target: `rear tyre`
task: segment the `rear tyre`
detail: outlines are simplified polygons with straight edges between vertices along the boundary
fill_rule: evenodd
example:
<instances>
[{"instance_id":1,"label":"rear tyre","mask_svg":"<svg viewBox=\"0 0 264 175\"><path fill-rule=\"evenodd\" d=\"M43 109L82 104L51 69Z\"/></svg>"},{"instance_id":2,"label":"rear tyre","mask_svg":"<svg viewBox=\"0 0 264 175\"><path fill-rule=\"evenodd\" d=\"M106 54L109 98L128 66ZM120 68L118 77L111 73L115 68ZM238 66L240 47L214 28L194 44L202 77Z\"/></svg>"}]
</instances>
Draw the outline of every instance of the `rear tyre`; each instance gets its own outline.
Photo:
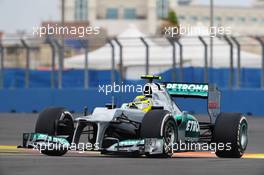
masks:
<instances>
[{"instance_id":1,"label":"rear tyre","mask_svg":"<svg viewBox=\"0 0 264 175\"><path fill-rule=\"evenodd\" d=\"M163 158L167 158L172 156L173 154L172 146L169 146L177 140L177 127L174 119L168 111L164 110L152 110L148 112L147 112L144 117L141 125L141 129L140 134L141 138L159 138L163 139L164 143L163 152L162 154L152 154L146 153L145 155L148 157Z\"/></svg>"},{"instance_id":2,"label":"rear tyre","mask_svg":"<svg viewBox=\"0 0 264 175\"><path fill-rule=\"evenodd\" d=\"M50 136L57 136L61 135L66 136L69 143L71 143L74 131L74 122L71 113L66 110L63 108L48 108L46 109L40 113L38 119L36 123L35 130L36 133L48 134ZM55 150L45 150L40 153L42 153L49 156L60 156L64 155L67 151L67 149L57 149Z\"/></svg>"},{"instance_id":3,"label":"rear tyre","mask_svg":"<svg viewBox=\"0 0 264 175\"><path fill-rule=\"evenodd\" d=\"M221 114L217 117L214 132L214 137L213 135L214 140L217 144L217 145L221 144L225 144L225 149L217 149L216 154L218 157L227 158L241 158L244 153L246 149L248 141L248 134L247 136L248 125L247 121L245 117L239 113L219 113ZM226 146L229 145L228 147Z\"/></svg>"}]
</instances>

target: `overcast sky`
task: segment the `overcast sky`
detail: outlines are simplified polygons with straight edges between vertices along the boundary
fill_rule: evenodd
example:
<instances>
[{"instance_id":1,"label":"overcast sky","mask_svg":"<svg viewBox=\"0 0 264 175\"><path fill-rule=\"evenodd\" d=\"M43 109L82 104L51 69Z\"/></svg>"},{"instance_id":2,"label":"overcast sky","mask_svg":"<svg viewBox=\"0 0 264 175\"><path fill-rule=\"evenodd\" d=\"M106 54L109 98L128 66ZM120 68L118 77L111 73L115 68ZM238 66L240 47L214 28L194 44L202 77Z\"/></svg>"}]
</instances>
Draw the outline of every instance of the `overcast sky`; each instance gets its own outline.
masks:
<instances>
[{"instance_id":1,"label":"overcast sky","mask_svg":"<svg viewBox=\"0 0 264 175\"><path fill-rule=\"evenodd\" d=\"M33 27L38 25L44 20L59 20L59 6L58 4L59 0L0 0L0 30L4 31L7 33L12 33L18 30L27 30L28 32L32 31ZM230 6L228 5L237 6L249 6L253 0L214 0L216 5L223 5ZM196 0L198 3L207 4L210 0Z\"/></svg>"}]
</instances>

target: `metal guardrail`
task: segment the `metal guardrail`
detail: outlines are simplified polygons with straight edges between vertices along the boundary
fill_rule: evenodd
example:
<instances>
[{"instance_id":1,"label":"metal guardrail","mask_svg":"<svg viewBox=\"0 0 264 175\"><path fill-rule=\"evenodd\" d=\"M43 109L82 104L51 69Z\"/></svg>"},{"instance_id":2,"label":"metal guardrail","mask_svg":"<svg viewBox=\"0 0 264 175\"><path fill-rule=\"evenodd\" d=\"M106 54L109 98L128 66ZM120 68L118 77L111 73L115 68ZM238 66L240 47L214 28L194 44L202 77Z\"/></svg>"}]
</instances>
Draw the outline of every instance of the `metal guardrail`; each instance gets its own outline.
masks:
<instances>
[{"instance_id":1,"label":"metal guardrail","mask_svg":"<svg viewBox=\"0 0 264 175\"><path fill-rule=\"evenodd\" d=\"M119 38L116 38L114 39L119 47L119 67L120 81L122 82L124 80L124 76L123 63L123 46L119 40L117 39Z\"/></svg>"},{"instance_id":2,"label":"metal guardrail","mask_svg":"<svg viewBox=\"0 0 264 175\"><path fill-rule=\"evenodd\" d=\"M140 42L145 48L145 73L150 75L150 48L153 47L149 41L151 39L164 39L165 42L159 45L163 44L172 48L171 54L172 58L172 80L182 82L184 77L184 73L183 69L185 60L184 55L184 48L195 44L192 43L186 44L182 42L182 39L147 37L138 37L134 38L118 38L108 39L107 43L111 46L111 79L112 83L116 81L115 73L116 69L119 71L120 79L117 81L123 82L125 79L125 72L124 59L125 55L124 50L127 47L139 47ZM32 51L38 47L32 44L32 38L28 39L21 39L16 39L20 43L6 45L0 42L0 88L4 88L4 71L5 67L4 65L7 47L8 48L12 46L17 50L25 50L25 73L24 82L25 88L30 88L30 63L35 60L32 57ZM231 36L223 36L222 38L229 47L229 61L230 59L229 67L230 71L229 74L228 87L231 88L235 87L240 89L241 85L241 50L242 44L239 39L246 36L237 37ZM51 88L63 88L63 81L62 83L64 59L65 50L57 38L48 37L42 41L50 46L51 54L51 66L50 83ZM85 60L83 69L84 71L84 87L85 89L89 88L89 62L88 53L93 45L93 43L83 39L81 42L81 47L84 51L84 60ZM203 81L207 83L210 77L208 69L210 68L208 64L208 37L202 36L196 37L204 49L203 51L204 63ZM264 88L264 41L259 37L253 37L249 36L250 38L256 40L257 44L247 44L248 46L261 47L261 58L262 62L261 67L261 87ZM234 66L234 49L236 49L237 66L236 73ZM127 46L125 41L130 41L132 40L137 40L136 44ZM117 48L118 50L118 57L119 61L118 68L115 67L116 63L115 60ZM58 56L58 62L56 66L56 59ZM64 47L70 47L69 45ZM59 75L56 77L56 73Z\"/></svg>"},{"instance_id":3,"label":"metal guardrail","mask_svg":"<svg viewBox=\"0 0 264 175\"><path fill-rule=\"evenodd\" d=\"M81 40L82 49L83 47L84 49L84 55L85 59L84 68L84 88L87 89L88 89L89 85L89 78L88 63L88 50L89 46L88 41L84 40Z\"/></svg>"},{"instance_id":4,"label":"metal guardrail","mask_svg":"<svg viewBox=\"0 0 264 175\"><path fill-rule=\"evenodd\" d=\"M56 45L51 38L48 37L45 42L50 46L52 54L51 52L51 60L52 58L51 65L51 75L50 79L51 83L51 88L55 88L56 84L55 86L55 66L56 50Z\"/></svg>"},{"instance_id":5,"label":"metal guardrail","mask_svg":"<svg viewBox=\"0 0 264 175\"><path fill-rule=\"evenodd\" d=\"M227 37L226 35L223 37L227 43L230 47L230 66L229 70L230 68L229 83L229 88L232 88L233 87L234 79L234 66L233 51L233 44L229 38L230 37Z\"/></svg>"},{"instance_id":6,"label":"metal guardrail","mask_svg":"<svg viewBox=\"0 0 264 175\"><path fill-rule=\"evenodd\" d=\"M172 47L172 77L173 81L176 81L177 80L176 65L176 48L174 40L170 38L167 38Z\"/></svg>"},{"instance_id":7,"label":"metal guardrail","mask_svg":"<svg viewBox=\"0 0 264 175\"><path fill-rule=\"evenodd\" d=\"M115 80L115 49L114 45L111 40L108 40L108 42L111 47L112 51L111 56L111 60L112 64L111 67L112 65L111 72L111 80L112 86L114 84Z\"/></svg>"},{"instance_id":8,"label":"metal guardrail","mask_svg":"<svg viewBox=\"0 0 264 175\"><path fill-rule=\"evenodd\" d=\"M237 77L236 84L237 88L240 88L241 84L241 56L240 52L241 54L240 44L236 38L232 36L231 38L234 42L237 48Z\"/></svg>"},{"instance_id":9,"label":"metal guardrail","mask_svg":"<svg viewBox=\"0 0 264 175\"><path fill-rule=\"evenodd\" d=\"M0 42L0 89L2 89L4 85L4 51L5 51L3 46Z\"/></svg>"},{"instance_id":10,"label":"metal guardrail","mask_svg":"<svg viewBox=\"0 0 264 175\"><path fill-rule=\"evenodd\" d=\"M25 80L24 78L25 84L25 88L29 88L29 79L30 63L30 53L31 49L29 45L28 45L24 39L21 39L22 46L26 49L26 60L25 75Z\"/></svg>"},{"instance_id":11,"label":"metal guardrail","mask_svg":"<svg viewBox=\"0 0 264 175\"><path fill-rule=\"evenodd\" d=\"M179 53L180 51L179 55L180 54L179 58L180 57L179 59L180 63L179 64L180 72L179 77L179 81L182 82L183 80L184 73L183 72L183 46L179 40L176 40L176 44L177 43L179 47Z\"/></svg>"},{"instance_id":12,"label":"metal guardrail","mask_svg":"<svg viewBox=\"0 0 264 175\"><path fill-rule=\"evenodd\" d=\"M145 74L148 75L149 73L149 46L146 40L142 37L140 37L141 42L142 41L146 48L146 67L145 65L146 69Z\"/></svg>"},{"instance_id":13,"label":"metal guardrail","mask_svg":"<svg viewBox=\"0 0 264 175\"><path fill-rule=\"evenodd\" d=\"M262 50L262 66L261 64L262 68L261 81L261 88L264 88L264 42L260 37L256 37L256 40L260 43Z\"/></svg>"},{"instance_id":14,"label":"metal guardrail","mask_svg":"<svg viewBox=\"0 0 264 175\"><path fill-rule=\"evenodd\" d=\"M58 65L58 88L61 89L62 87L62 83L63 69L64 53L64 49L61 44L60 44L58 40L54 40L54 43L58 51L59 58Z\"/></svg>"},{"instance_id":15,"label":"metal guardrail","mask_svg":"<svg viewBox=\"0 0 264 175\"><path fill-rule=\"evenodd\" d=\"M204 82L207 83L208 83L208 46L206 42L203 38L203 37L200 36L198 37L199 39L202 43L204 47Z\"/></svg>"}]
</instances>

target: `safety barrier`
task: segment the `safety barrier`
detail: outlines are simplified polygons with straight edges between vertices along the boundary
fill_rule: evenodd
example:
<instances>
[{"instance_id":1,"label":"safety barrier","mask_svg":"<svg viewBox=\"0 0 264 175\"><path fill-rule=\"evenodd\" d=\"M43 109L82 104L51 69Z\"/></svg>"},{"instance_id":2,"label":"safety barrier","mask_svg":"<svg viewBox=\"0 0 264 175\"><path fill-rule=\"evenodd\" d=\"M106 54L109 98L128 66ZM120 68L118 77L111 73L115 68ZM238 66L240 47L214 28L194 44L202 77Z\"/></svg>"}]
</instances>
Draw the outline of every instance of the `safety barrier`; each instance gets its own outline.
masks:
<instances>
[{"instance_id":1,"label":"safety barrier","mask_svg":"<svg viewBox=\"0 0 264 175\"><path fill-rule=\"evenodd\" d=\"M111 84L112 76L111 70L89 70L89 74L90 76L89 81L84 83L85 75L83 70L68 70L63 72L62 84L62 88L81 88L86 87L87 90L87 83L91 87L98 87L98 85L107 84ZM240 77L240 81L239 88L261 88L261 69L251 68L243 68L239 71L242 73L238 76ZM51 88L49 87L58 88L58 82L52 85L51 71L44 71L32 70L29 72L30 78L28 84L28 88ZM208 68L208 82L213 83L222 88L232 87L236 87L236 82L232 82L233 86L229 87L229 68ZM5 69L4 74L5 74L4 85L5 88L25 88L24 76L25 72L24 69ZM204 69L202 68L187 67L182 70L183 75L182 82L194 82L199 83L204 82ZM174 76L172 68L160 74L164 81L172 81ZM143 84L143 81L131 80L123 80L122 83L133 84ZM120 76L119 72L115 71L113 75L119 84ZM176 75L180 75L180 70L176 68ZM239 75L235 74L235 78ZM52 75L57 77L57 74ZM86 84L86 86L83 85Z\"/></svg>"},{"instance_id":2,"label":"safety barrier","mask_svg":"<svg viewBox=\"0 0 264 175\"><path fill-rule=\"evenodd\" d=\"M99 92L97 88L89 88L88 90L82 89L72 88L70 89L4 89L0 91L0 112L38 112L45 108L49 106L63 106L67 108L72 111L78 112L82 111L84 106L87 106L90 112L96 107L103 106L107 103L111 103L113 99L115 103L119 106L123 103L131 101L137 94L135 93L117 93L113 94L114 98L110 95L106 95L103 93ZM256 89L245 89L241 90L237 89L233 90L227 89L222 89L221 107L222 111L236 112L240 112L244 114L251 114L257 116L264 115L263 105L264 107L264 90ZM176 99L181 109L189 111L196 113L203 114L207 113L206 100L192 99Z\"/></svg>"},{"instance_id":3,"label":"safety barrier","mask_svg":"<svg viewBox=\"0 0 264 175\"><path fill-rule=\"evenodd\" d=\"M116 81L115 72L117 71L120 75L119 79L124 82L127 66L137 63L129 64L127 63L133 60L129 57L134 57L134 53L139 51L130 48L142 48L140 52L140 56L135 56L145 61L140 65L145 67L145 74L151 74L151 68L153 64L162 64L158 61L168 57L167 63L172 62L169 65L173 71L171 71L172 81L182 81L185 77L185 67L189 65L195 65L195 61L187 53L193 53L195 57L200 59L201 72L202 82L210 82L212 75L209 70L217 66L216 61L223 60L228 70L225 74L229 88L238 87L243 87L243 68L250 65L245 65L245 61L257 56L258 61L255 65L259 64L260 69L257 81L259 84L258 86L264 88L264 42L261 35L257 37L247 36L219 36L215 38L214 47L214 58L208 55L209 45L208 41L210 36L194 36L175 38L170 38L153 36L143 37L125 37L109 38L98 45L96 41L100 41L100 38L91 41L87 40L65 40L65 44L61 44L58 39L50 36L39 39L24 36L21 38L5 38L0 43L0 88L6 85L4 81L6 78L5 70L9 67L23 67L24 70L22 78L24 88L29 88L32 78L30 69L35 69L40 66L48 67L51 69L49 87L53 88L56 87L60 89L63 88L64 76L64 56L70 53L83 53L84 64L79 64L78 68L83 69L82 86L87 89L90 85L89 80L92 76L90 73L91 68L90 61L103 58L109 64L108 69L110 70L109 75L112 82ZM111 48L102 55L100 54L92 56L92 50L98 48L107 48ZM49 45L51 53L46 53L44 58L40 51L44 44ZM248 50L253 51L253 50L262 48L253 56ZM156 53L154 50L163 51L160 56L155 57ZM99 68L102 66L98 64L92 68ZM195 51L196 48L202 48L196 52ZM227 46L223 50L222 46ZM222 55L222 53L227 53L227 55ZM42 61L46 62L45 65Z\"/></svg>"}]
</instances>

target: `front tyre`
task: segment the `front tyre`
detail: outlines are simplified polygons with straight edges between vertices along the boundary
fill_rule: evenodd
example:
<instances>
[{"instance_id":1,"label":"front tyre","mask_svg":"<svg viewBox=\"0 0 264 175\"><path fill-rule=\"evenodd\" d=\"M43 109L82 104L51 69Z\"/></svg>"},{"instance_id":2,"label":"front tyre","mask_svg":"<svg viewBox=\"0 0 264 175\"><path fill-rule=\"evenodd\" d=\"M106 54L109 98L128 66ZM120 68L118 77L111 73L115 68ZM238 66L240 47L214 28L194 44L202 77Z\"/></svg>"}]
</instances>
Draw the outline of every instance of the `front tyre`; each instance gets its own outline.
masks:
<instances>
[{"instance_id":1,"label":"front tyre","mask_svg":"<svg viewBox=\"0 0 264 175\"><path fill-rule=\"evenodd\" d=\"M162 154L152 154L146 153L147 158L148 157L155 157L162 158L171 157L173 154L172 145L170 144L174 143L177 139L177 127L174 119L170 113L168 111L164 110L152 110L148 112L147 112L144 117L141 125L141 129L140 134L141 138L154 138L163 139L164 143L163 152Z\"/></svg>"},{"instance_id":2,"label":"front tyre","mask_svg":"<svg viewBox=\"0 0 264 175\"><path fill-rule=\"evenodd\" d=\"M229 145L229 148L225 147L225 149L217 149L216 154L218 157L227 158L238 158L242 157L246 149L248 141L248 137L247 133L248 129L248 125L246 117L245 117L239 113L220 113L216 120L213 138L217 145L221 144L225 144L225 146Z\"/></svg>"},{"instance_id":3,"label":"front tyre","mask_svg":"<svg viewBox=\"0 0 264 175\"><path fill-rule=\"evenodd\" d=\"M50 136L63 136L67 137L68 142L71 143L73 135L74 129L74 122L71 113L66 110L63 108L47 108L40 113L36 123L35 130L36 133L40 133L49 135ZM60 150L54 149L56 150L44 150L40 152L42 153L49 156L60 156L64 155L67 151L67 149L58 149Z\"/></svg>"}]
</instances>

